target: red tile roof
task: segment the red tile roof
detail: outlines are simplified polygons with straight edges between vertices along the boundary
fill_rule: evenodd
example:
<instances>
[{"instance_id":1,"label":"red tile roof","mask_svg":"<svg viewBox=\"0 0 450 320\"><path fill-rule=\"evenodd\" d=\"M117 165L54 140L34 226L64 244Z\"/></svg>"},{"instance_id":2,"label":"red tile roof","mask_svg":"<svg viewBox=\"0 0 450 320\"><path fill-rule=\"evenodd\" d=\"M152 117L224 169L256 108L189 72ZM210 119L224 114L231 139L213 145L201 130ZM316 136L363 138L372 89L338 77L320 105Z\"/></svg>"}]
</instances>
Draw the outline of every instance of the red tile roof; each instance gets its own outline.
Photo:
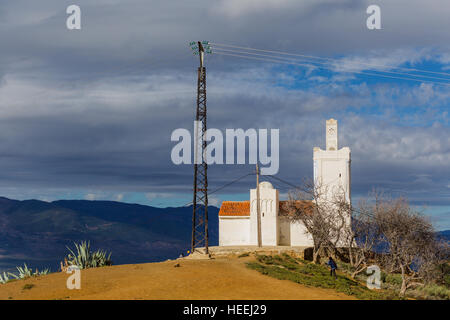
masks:
<instances>
[{"instance_id":1,"label":"red tile roof","mask_svg":"<svg viewBox=\"0 0 450 320\"><path fill-rule=\"evenodd\" d=\"M250 216L250 201L223 201L219 212L219 216ZM303 208L307 210L312 212L313 202L311 201L303 201L300 200L296 201L296 208ZM289 201L279 201L279 215L287 215L289 210L290 210L289 205Z\"/></svg>"},{"instance_id":2,"label":"red tile roof","mask_svg":"<svg viewBox=\"0 0 450 320\"><path fill-rule=\"evenodd\" d=\"M296 200L295 203L295 208L298 209L302 209L306 211L307 212L312 213L313 211L314 202L310 200ZM290 212L293 208L292 201L279 201L279 215L289 215Z\"/></svg>"},{"instance_id":3,"label":"red tile roof","mask_svg":"<svg viewBox=\"0 0 450 320\"><path fill-rule=\"evenodd\" d=\"M220 206L219 216L250 216L250 202L248 201L223 201L221 207Z\"/></svg>"}]
</instances>

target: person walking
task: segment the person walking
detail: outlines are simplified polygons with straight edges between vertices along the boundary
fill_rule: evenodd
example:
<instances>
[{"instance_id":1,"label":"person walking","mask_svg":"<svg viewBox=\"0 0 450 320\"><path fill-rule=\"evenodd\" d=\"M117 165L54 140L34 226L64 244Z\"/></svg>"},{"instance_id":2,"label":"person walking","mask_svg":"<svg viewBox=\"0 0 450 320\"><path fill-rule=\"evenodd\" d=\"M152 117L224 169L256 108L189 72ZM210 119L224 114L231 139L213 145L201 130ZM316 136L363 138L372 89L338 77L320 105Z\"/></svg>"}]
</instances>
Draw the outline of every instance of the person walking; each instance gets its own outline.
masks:
<instances>
[{"instance_id":1,"label":"person walking","mask_svg":"<svg viewBox=\"0 0 450 320\"><path fill-rule=\"evenodd\" d=\"M337 266L336 262L331 258L333 257L329 257L329 262L328 260L327 265L329 265L330 269L330 275L336 279L337 279L336 271L337 267Z\"/></svg>"}]
</instances>

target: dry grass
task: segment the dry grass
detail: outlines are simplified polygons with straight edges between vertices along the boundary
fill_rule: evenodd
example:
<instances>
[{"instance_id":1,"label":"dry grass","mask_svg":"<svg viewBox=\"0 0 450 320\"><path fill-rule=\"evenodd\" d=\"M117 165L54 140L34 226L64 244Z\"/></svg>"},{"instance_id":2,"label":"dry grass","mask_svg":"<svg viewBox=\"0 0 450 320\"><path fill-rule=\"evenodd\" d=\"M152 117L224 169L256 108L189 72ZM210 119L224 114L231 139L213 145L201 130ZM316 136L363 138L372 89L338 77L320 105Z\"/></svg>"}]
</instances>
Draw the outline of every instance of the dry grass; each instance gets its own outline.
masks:
<instances>
[{"instance_id":1,"label":"dry grass","mask_svg":"<svg viewBox=\"0 0 450 320\"><path fill-rule=\"evenodd\" d=\"M181 260L145 264L112 266L93 269L82 270L81 274L82 278L81 290L67 290L66 285L68 274L59 273L8 283L0 286L0 299L116 299L191 299L195 300L224 299L318 299L353 299L355 298L329 289L319 288L311 288L292 282L268 277L246 267L246 263L255 260L251 257L225 258L209 260ZM32 285L32 290L23 290L24 285ZM180 267L174 268L175 263L179 263Z\"/></svg>"}]
</instances>

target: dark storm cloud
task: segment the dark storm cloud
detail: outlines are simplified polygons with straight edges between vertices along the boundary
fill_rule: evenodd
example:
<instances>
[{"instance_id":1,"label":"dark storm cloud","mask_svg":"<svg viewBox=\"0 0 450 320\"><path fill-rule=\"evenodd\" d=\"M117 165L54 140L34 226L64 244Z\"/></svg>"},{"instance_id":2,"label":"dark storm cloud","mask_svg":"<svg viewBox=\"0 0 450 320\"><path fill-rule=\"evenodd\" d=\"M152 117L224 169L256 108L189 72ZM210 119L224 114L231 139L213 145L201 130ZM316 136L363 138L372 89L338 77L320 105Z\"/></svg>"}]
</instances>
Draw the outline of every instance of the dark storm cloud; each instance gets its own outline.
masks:
<instances>
[{"instance_id":1,"label":"dark storm cloud","mask_svg":"<svg viewBox=\"0 0 450 320\"><path fill-rule=\"evenodd\" d=\"M418 52L417 48L430 48L439 54L448 52L450 20L446 1L434 0L432 6L420 1L381 1L383 28L379 33L369 33L365 27L367 1L296 1L284 0L236 1L75 1L82 9L82 31L68 31L65 27L65 8L74 1L1 1L0 3L0 119L0 191L13 187L30 195L37 189L55 189L106 190L125 192L189 193L192 185L191 166L174 166L170 160L170 133L178 127L192 130L195 99L197 59L190 53L187 42L201 39L247 46L331 56L351 55L353 60L372 54L375 62L399 64L411 60L424 59L430 52ZM213 55L207 58L208 82L209 126L216 128L280 128L280 176L298 181L312 175L312 147L324 145L324 120L333 117L339 120L341 144L351 146L353 161L353 194L364 195L374 186L406 193L415 200L450 205L448 161L450 157L448 125L412 128L401 122L405 115L397 122L385 114L375 118L358 110L368 106L408 105L419 100L425 105L439 102L439 107L448 103L448 91L432 87L404 88L397 92L386 86L367 87L363 84L349 89L345 81L337 81L331 86L318 82L314 90L303 89L289 90L277 84L293 81L288 74L267 65ZM210 183L213 188L254 169L248 166L211 166ZM227 192L248 192L247 182L230 187ZM427 113L431 122L442 117L431 112Z\"/></svg>"}]
</instances>

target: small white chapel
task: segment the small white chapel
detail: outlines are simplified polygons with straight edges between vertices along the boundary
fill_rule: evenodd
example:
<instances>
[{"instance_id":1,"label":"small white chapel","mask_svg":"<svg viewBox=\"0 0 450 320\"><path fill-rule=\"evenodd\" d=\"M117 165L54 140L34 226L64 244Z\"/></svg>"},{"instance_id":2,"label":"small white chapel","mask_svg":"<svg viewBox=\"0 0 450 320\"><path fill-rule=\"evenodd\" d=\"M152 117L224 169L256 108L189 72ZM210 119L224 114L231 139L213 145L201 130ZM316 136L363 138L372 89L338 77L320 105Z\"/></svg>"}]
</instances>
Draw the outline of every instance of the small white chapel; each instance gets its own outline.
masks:
<instances>
[{"instance_id":1,"label":"small white chapel","mask_svg":"<svg viewBox=\"0 0 450 320\"><path fill-rule=\"evenodd\" d=\"M314 185L328 186L323 194L324 200L331 199L336 192L343 191L347 202L351 203L351 155L349 147L338 148L338 131L337 120L329 119L326 123L326 146L325 150L318 147L313 147L313 163ZM313 246L311 237L302 223L290 221L283 214L283 205L286 201L279 201L279 191L273 187L270 182L264 181L259 184L259 190L261 226L261 242L263 246ZM250 201L223 201L219 213L219 246L258 246L257 201L257 189L250 189Z\"/></svg>"}]
</instances>

